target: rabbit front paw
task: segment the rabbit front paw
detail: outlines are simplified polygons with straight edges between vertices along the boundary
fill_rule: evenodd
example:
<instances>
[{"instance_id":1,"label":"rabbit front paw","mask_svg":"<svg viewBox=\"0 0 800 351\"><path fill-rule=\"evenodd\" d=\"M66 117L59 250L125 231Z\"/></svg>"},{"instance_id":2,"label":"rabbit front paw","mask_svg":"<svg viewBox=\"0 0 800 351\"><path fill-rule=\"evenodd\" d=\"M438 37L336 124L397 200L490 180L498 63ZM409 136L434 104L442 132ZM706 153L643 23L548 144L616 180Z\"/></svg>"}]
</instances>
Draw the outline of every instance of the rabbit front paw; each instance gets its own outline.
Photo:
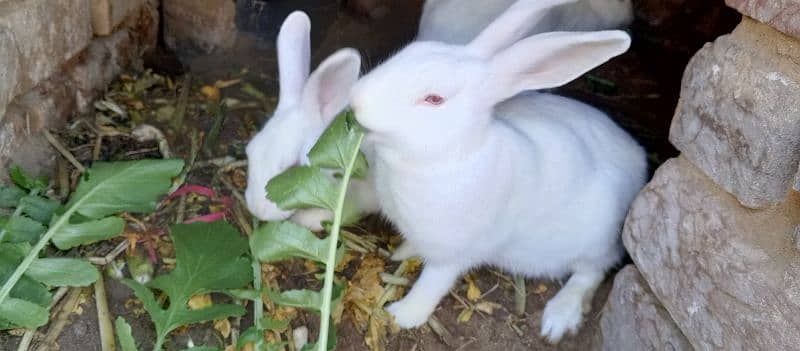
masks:
<instances>
[{"instance_id":1,"label":"rabbit front paw","mask_svg":"<svg viewBox=\"0 0 800 351\"><path fill-rule=\"evenodd\" d=\"M403 299L390 305L385 308L394 318L396 324L400 327L404 329L416 328L425 324L433 311L426 307L408 300L409 299Z\"/></svg>"},{"instance_id":2,"label":"rabbit front paw","mask_svg":"<svg viewBox=\"0 0 800 351\"><path fill-rule=\"evenodd\" d=\"M412 257L417 256L417 254L414 249L408 241L405 241L395 250L390 259L394 261L403 261L407 259Z\"/></svg>"},{"instance_id":3,"label":"rabbit front paw","mask_svg":"<svg viewBox=\"0 0 800 351\"><path fill-rule=\"evenodd\" d=\"M541 335L546 338L548 342L554 344L558 343L567 332L572 333L576 332L583 318L583 301L582 296L562 291L564 294L560 293L547 302L543 313Z\"/></svg>"}]
</instances>

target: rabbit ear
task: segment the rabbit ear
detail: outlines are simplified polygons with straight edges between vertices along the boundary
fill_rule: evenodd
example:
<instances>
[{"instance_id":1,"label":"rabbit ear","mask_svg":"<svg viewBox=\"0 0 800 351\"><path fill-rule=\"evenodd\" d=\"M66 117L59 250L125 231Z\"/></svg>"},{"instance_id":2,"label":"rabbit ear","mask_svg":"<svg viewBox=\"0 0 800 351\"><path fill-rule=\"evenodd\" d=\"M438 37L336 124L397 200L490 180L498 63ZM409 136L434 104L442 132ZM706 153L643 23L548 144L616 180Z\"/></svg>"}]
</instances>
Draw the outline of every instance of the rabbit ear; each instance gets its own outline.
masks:
<instances>
[{"instance_id":1,"label":"rabbit ear","mask_svg":"<svg viewBox=\"0 0 800 351\"><path fill-rule=\"evenodd\" d=\"M309 73L310 57L310 19L303 11L295 11L288 16L282 25L277 40L279 75L279 105L286 106L291 106L299 102L304 85Z\"/></svg>"},{"instance_id":2,"label":"rabbit ear","mask_svg":"<svg viewBox=\"0 0 800 351\"><path fill-rule=\"evenodd\" d=\"M351 89L357 80L359 75L361 61L359 53L355 49L345 48L339 50L323 61L320 65L311 75L303 91L303 104L304 108L316 109L324 122L328 123L343 109L347 106Z\"/></svg>"},{"instance_id":3,"label":"rabbit ear","mask_svg":"<svg viewBox=\"0 0 800 351\"><path fill-rule=\"evenodd\" d=\"M498 102L524 91L557 87L567 83L614 57L623 53L629 48L631 39L625 31L611 30L613 31L581 32L555 32L537 35L521 41L492 58L490 62L488 88L494 95L492 101Z\"/></svg>"},{"instance_id":4,"label":"rabbit ear","mask_svg":"<svg viewBox=\"0 0 800 351\"><path fill-rule=\"evenodd\" d=\"M554 7L568 3L574 2L577 0L518 0L507 9L496 19L485 28L467 47L480 56L489 57L519 40L527 35L530 30Z\"/></svg>"}]
</instances>

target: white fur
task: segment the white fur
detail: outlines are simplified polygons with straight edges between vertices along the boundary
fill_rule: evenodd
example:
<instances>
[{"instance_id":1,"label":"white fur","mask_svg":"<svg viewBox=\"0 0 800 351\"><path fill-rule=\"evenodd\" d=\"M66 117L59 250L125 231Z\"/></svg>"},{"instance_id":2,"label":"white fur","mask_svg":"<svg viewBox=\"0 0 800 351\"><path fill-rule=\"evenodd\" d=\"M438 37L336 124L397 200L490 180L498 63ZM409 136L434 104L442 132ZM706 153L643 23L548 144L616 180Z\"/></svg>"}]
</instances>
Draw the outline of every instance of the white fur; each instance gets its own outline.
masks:
<instances>
[{"instance_id":1,"label":"white fur","mask_svg":"<svg viewBox=\"0 0 800 351\"><path fill-rule=\"evenodd\" d=\"M320 222L331 218L331 211L315 209L295 211L284 211L266 197L265 186L270 179L292 166L309 164L307 154L321 134L339 112L346 106L350 88L358 78L360 66L360 56L354 49L341 49L322 62L317 70L309 76L310 44L310 23L306 14L298 11L291 14L282 25L277 41L280 83L280 94L277 108L262 130L251 140L246 149L248 160L248 185L245 195L249 211L262 220L281 220L291 217L292 221L314 230L322 229ZM350 197L356 199L358 206L369 212L375 211L376 201L368 181L354 180L350 192Z\"/></svg>"},{"instance_id":2,"label":"white fur","mask_svg":"<svg viewBox=\"0 0 800 351\"><path fill-rule=\"evenodd\" d=\"M472 40L483 29L513 4L517 0L426 0L423 9L418 32L417 40L426 41L438 41L454 44L465 44ZM581 0L577 2L557 7L548 12L543 20L530 23L532 27L527 30L526 36L551 31L586 31L621 28L630 24L633 19L633 8L631 0Z\"/></svg>"},{"instance_id":3,"label":"white fur","mask_svg":"<svg viewBox=\"0 0 800 351\"><path fill-rule=\"evenodd\" d=\"M646 158L643 149L601 111L572 99L533 92L516 95L527 90L552 88L569 82L594 67L627 50L631 39L622 31L578 33L557 32L538 35L519 41L520 29L552 8L570 0L519 0L466 47L433 42L414 42L363 78L354 86L351 104L359 121L366 127L375 153L371 160L379 203L383 213L396 225L409 244L398 250L398 259L418 253L426 262L422 274L406 297L387 308L401 327L408 328L423 324L462 272L487 263L530 277L560 278L571 274L566 286L545 306L541 334L554 343L566 333L576 331L598 284L623 253L618 236L630 202L646 180ZM434 107L424 101L429 93L445 97L445 103Z\"/></svg>"}]
</instances>

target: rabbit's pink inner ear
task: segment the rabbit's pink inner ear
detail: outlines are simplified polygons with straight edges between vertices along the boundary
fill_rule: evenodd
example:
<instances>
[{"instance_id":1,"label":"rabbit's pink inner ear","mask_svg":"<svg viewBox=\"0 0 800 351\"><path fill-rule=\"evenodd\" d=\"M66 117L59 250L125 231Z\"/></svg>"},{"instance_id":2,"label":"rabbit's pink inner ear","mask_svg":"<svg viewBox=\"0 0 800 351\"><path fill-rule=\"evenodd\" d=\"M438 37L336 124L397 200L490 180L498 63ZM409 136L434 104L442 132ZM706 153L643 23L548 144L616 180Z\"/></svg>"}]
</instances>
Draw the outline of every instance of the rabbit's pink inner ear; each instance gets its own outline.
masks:
<instances>
[{"instance_id":1,"label":"rabbit's pink inner ear","mask_svg":"<svg viewBox=\"0 0 800 351\"><path fill-rule=\"evenodd\" d=\"M289 15L282 25L277 40L279 75L279 106L290 106L298 103L302 93L304 84L308 78L310 62L310 19L303 11L296 11Z\"/></svg>"},{"instance_id":2,"label":"rabbit's pink inner ear","mask_svg":"<svg viewBox=\"0 0 800 351\"><path fill-rule=\"evenodd\" d=\"M577 0L518 0L507 9L496 19L485 28L467 47L479 56L489 57L512 44L521 39L544 18L553 7L568 3L574 2Z\"/></svg>"},{"instance_id":3,"label":"rabbit's pink inner ear","mask_svg":"<svg viewBox=\"0 0 800 351\"><path fill-rule=\"evenodd\" d=\"M493 101L498 102L524 91L558 87L571 81L612 58L626 52L630 45L630 36L623 31L612 30L613 31L584 32L553 32L530 37L497 54L490 63L490 74L488 80L489 90L496 96L492 96Z\"/></svg>"},{"instance_id":4,"label":"rabbit's pink inner ear","mask_svg":"<svg viewBox=\"0 0 800 351\"><path fill-rule=\"evenodd\" d=\"M338 51L326 59L311 75L303 91L303 107L315 108L323 122L327 125L335 116L347 106L351 89L357 80L360 72L360 56L355 49L345 48Z\"/></svg>"}]
</instances>

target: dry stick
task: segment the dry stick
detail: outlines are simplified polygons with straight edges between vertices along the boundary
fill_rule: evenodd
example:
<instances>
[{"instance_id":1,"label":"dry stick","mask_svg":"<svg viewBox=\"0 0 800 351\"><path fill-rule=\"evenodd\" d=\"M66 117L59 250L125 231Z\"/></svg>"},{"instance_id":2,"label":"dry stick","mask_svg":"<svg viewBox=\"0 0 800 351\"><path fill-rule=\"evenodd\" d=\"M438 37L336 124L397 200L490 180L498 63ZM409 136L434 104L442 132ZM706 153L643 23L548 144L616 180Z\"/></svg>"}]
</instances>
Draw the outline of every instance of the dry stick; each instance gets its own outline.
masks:
<instances>
[{"instance_id":1,"label":"dry stick","mask_svg":"<svg viewBox=\"0 0 800 351\"><path fill-rule=\"evenodd\" d=\"M55 321L51 323L51 326L43 340L36 350L39 351L46 351L52 349L58 337L65 327L68 322L71 313L79 304L83 288L72 288L58 313Z\"/></svg>"},{"instance_id":2,"label":"dry stick","mask_svg":"<svg viewBox=\"0 0 800 351\"><path fill-rule=\"evenodd\" d=\"M79 170L80 173L84 173L85 169L81 163L73 156L71 152L64 147L49 131L45 129L43 133L45 137L51 145L59 151L75 168Z\"/></svg>"},{"instance_id":3,"label":"dry stick","mask_svg":"<svg viewBox=\"0 0 800 351\"><path fill-rule=\"evenodd\" d=\"M92 158L93 161L97 161L99 159L103 141L103 134L97 134L96 141L96 142L93 149Z\"/></svg>"},{"instance_id":4,"label":"dry stick","mask_svg":"<svg viewBox=\"0 0 800 351\"><path fill-rule=\"evenodd\" d=\"M113 249L109 253L102 257L91 257L87 258L88 261L96 265L102 265L100 266L106 265L110 263L123 252L125 251L129 244L127 241L122 241Z\"/></svg>"},{"instance_id":5,"label":"dry stick","mask_svg":"<svg viewBox=\"0 0 800 351\"><path fill-rule=\"evenodd\" d=\"M116 347L111 318L111 314L109 310L105 287L103 274L101 270L98 280L94 283L94 289L100 335L101 345L102 351L115 351Z\"/></svg>"},{"instance_id":6,"label":"dry stick","mask_svg":"<svg viewBox=\"0 0 800 351\"><path fill-rule=\"evenodd\" d=\"M35 336L37 329L30 329L25 332L18 346L18 351L27 351ZM52 310L55 305L59 303L62 298L66 295L70 288L68 287L60 287L53 295L52 300L47 310Z\"/></svg>"},{"instance_id":7,"label":"dry stick","mask_svg":"<svg viewBox=\"0 0 800 351\"><path fill-rule=\"evenodd\" d=\"M431 330L439 336L439 337L447 346L452 348L454 345L453 341L455 337L446 329L442 323L437 320L432 314L427 323Z\"/></svg>"}]
</instances>

